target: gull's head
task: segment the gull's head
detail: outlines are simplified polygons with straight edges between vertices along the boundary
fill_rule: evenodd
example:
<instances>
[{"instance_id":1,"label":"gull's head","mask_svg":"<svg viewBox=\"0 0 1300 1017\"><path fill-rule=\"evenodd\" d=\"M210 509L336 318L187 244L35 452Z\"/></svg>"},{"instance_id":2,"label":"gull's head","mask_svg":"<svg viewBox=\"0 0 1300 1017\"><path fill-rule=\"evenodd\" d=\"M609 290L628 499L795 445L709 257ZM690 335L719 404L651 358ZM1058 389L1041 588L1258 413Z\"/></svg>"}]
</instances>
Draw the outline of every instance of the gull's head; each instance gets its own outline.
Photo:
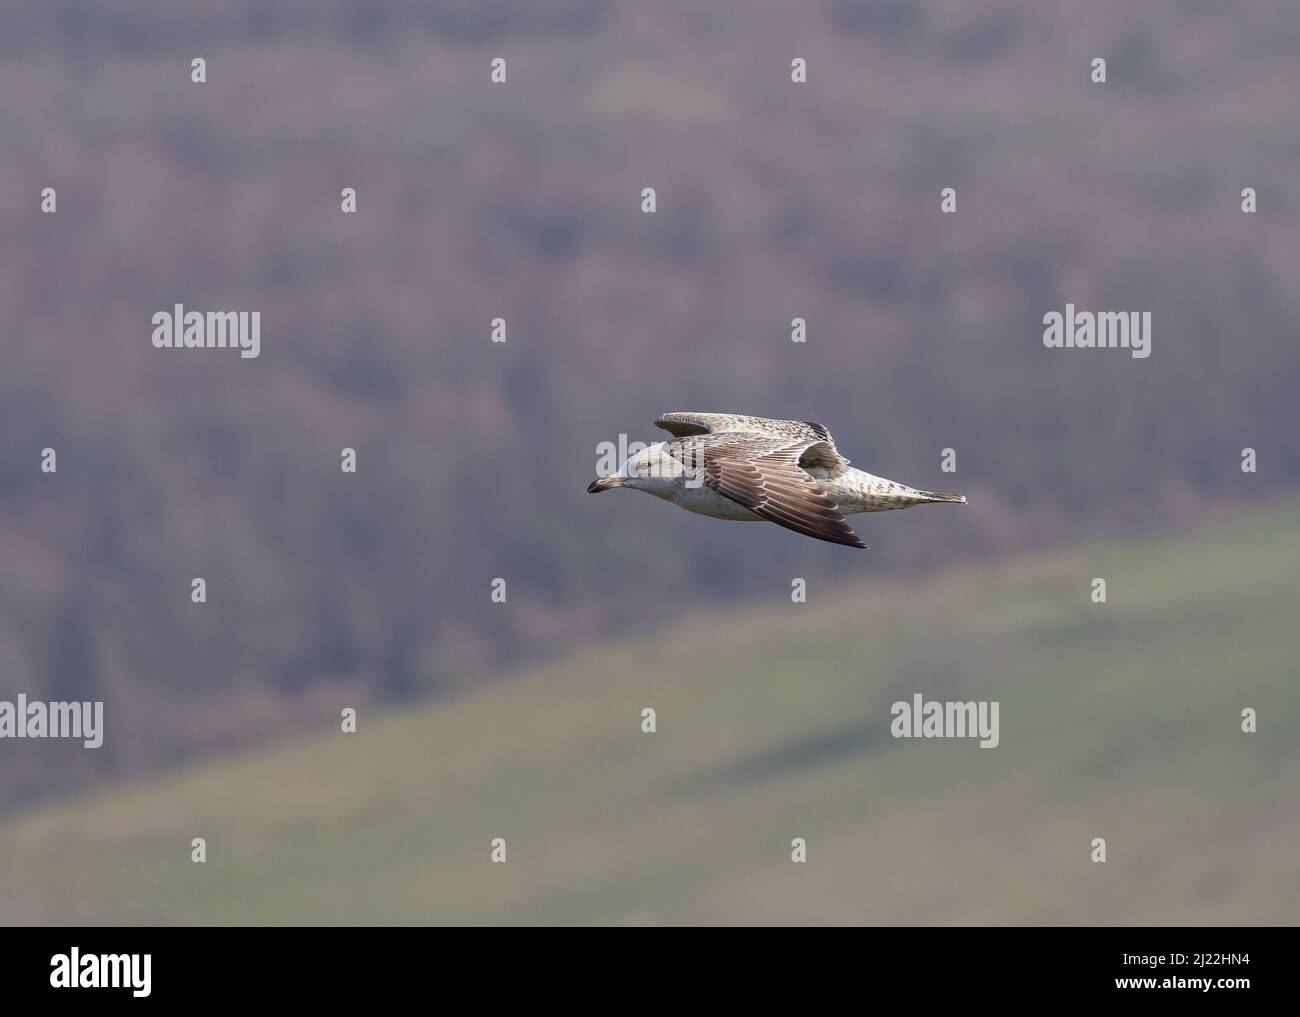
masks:
<instances>
[{"instance_id":1,"label":"gull's head","mask_svg":"<svg viewBox=\"0 0 1300 1017\"><path fill-rule=\"evenodd\" d=\"M616 473L596 479L587 488L588 493L594 494L618 488L639 489L666 499L679 485L679 481L684 472L684 467L679 461L664 451L665 443L659 442L648 446L628 458Z\"/></svg>"}]
</instances>

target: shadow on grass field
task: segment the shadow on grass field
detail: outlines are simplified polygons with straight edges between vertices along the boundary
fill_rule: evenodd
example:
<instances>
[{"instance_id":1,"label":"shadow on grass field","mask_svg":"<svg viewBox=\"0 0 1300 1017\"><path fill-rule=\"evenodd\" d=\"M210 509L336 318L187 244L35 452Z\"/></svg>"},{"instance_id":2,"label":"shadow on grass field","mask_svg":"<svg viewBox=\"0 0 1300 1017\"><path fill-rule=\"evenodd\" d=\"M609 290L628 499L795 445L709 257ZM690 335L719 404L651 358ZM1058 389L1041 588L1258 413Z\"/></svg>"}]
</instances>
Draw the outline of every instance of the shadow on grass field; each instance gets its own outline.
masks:
<instances>
[{"instance_id":1,"label":"shadow on grass field","mask_svg":"<svg viewBox=\"0 0 1300 1017\"><path fill-rule=\"evenodd\" d=\"M805 606L774 589L771 607L690 617L665 630L613 640L458 700L360 716L357 734L326 732L18 813L0 827L0 918L7 922L171 923L1293 923L1300 912L1300 588L1300 505L1231 518L1177 539L1102 545L961 569L909 582L869 579L839 590L812 588ZM890 704L918 692L935 699L999 700L1001 745L982 750L975 742L891 739ZM1090 602L1092 577L1108 580L1108 604ZM508 863L490 863L489 842L506 838ZM1242 708L1258 710L1258 734L1241 732ZM190 862L191 838L207 839L207 863ZM793 837L807 839L807 864L790 862ZM1090 862L1092 838L1106 838L1108 862ZM657 710L657 733L641 732L642 708Z\"/></svg>"}]
</instances>

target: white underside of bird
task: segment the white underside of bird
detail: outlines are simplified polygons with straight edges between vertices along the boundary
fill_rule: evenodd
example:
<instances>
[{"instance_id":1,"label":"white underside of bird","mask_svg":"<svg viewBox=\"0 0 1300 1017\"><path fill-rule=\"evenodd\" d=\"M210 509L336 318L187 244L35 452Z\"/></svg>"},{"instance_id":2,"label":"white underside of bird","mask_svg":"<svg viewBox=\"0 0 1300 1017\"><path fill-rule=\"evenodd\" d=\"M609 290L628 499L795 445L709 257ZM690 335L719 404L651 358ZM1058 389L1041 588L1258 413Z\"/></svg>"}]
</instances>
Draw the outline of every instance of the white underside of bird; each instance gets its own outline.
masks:
<instances>
[{"instance_id":1,"label":"white underside of bird","mask_svg":"<svg viewBox=\"0 0 1300 1017\"><path fill-rule=\"evenodd\" d=\"M921 490L856 469L838 451L827 428L812 422L779 420L732 414L676 412L661 415L654 423L674 435L672 440L654 443L627 459L617 473L597 479L588 488L589 494L620 488L645 491L691 512L725 520L773 522L807 536L858 548L867 547L844 519L849 515L892 510L930 503L966 503L965 496Z\"/></svg>"}]
</instances>

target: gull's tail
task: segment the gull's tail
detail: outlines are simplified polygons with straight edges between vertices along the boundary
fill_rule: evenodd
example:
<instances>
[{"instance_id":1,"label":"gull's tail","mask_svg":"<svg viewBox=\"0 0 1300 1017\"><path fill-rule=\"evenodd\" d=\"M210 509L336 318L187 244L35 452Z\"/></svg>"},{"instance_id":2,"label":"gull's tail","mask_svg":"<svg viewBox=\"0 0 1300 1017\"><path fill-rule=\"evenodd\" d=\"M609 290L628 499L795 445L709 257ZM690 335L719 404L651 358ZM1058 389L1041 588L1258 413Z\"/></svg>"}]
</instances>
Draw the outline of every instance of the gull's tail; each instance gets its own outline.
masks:
<instances>
[{"instance_id":1,"label":"gull's tail","mask_svg":"<svg viewBox=\"0 0 1300 1017\"><path fill-rule=\"evenodd\" d=\"M957 494L922 491L916 491L914 495L919 503L949 503L966 504L967 500L966 496Z\"/></svg>"},{"instance_id":2,"label":"gull's tail","mask_svg":"<svg viewBox=\"0 0 1300 1017\"><path fill-rule=\"evenodd\" d=\"M858 471L855 478L857 482L850 485L852 492L851 501L856 502L857 506L850 508L849 512L873 512L907 508L919 504L943 503L966 504L968 500L964 495L920 490L901 483Z\"/></svg>"}]
</instances>

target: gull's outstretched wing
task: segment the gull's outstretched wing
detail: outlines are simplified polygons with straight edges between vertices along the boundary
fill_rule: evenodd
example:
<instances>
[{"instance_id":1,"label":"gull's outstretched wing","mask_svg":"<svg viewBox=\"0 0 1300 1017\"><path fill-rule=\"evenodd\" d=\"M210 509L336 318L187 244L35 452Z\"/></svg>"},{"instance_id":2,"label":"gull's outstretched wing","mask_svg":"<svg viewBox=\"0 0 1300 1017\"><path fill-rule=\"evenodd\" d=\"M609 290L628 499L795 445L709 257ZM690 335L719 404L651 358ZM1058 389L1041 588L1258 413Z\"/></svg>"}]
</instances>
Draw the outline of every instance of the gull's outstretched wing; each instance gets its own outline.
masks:
<instances>
[{"instance_id":1,"label":"gull's outstretched wing","mask_svg":"<svg viewBox=\"0 0 1300 1017\"><path fill-rule=\"evenodd\" d=\"M791 442L802 441L808 444L821 442L828 446L834 458L842 465L848 465L851 461L840 454L830 433L823 425L810 421L779 420L745 415L691 412L664 412L654 421L655 425L669 432L676 438L703 435L718 435L730 433L743 433L781 437Z\"/></svg>"},{"instance_id":2,"label":"gull's outstretched wing","mask_svg":"<svg viewBox=\"0 0 1300 1017\"><path fill-rule=\"evenodd\" d=\"M814 538L865 550L867 546L854 532L820 483L801 467L801 463L837 461L833 445L811 433L794 440L770 428L766 430L737 430L705 435L683 437L671 443L673 455L688 466L700 470L705 484L711 489L774 523ZM762 421L768 424L783 424L788 422Z\"/></svg>"}]
</instances>

